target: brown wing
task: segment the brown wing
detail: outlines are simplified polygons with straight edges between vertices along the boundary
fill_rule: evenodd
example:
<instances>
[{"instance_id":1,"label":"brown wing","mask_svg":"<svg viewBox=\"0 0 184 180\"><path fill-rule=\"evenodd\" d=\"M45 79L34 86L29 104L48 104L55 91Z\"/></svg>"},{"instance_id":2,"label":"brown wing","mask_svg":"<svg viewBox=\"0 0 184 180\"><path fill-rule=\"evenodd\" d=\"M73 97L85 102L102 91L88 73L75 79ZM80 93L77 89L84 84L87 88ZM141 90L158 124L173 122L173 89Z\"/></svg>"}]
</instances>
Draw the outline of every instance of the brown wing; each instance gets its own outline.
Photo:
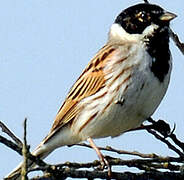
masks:
<instances>
[{"instance_id":1,"label":"brown wing","mask_svg":"<svg viewBox=\"0 0 184 180\"><path fill-rule=\"evenodd\" d=\"M55 120L48 137L46 139L48 140L59 129L68 123L72 122L72 121L76 116L79 113L80 109L77 105L84 98L92 95L99 91L105 84L105 80L103 70L103 68L106 62L114 53L116 49L115 47L110 45L105 45L90 62L85 69L78 79L72 87L68 94L68 95L65 101L59 110L57 115L56 116Z\"/></svg>"}]
</instances>

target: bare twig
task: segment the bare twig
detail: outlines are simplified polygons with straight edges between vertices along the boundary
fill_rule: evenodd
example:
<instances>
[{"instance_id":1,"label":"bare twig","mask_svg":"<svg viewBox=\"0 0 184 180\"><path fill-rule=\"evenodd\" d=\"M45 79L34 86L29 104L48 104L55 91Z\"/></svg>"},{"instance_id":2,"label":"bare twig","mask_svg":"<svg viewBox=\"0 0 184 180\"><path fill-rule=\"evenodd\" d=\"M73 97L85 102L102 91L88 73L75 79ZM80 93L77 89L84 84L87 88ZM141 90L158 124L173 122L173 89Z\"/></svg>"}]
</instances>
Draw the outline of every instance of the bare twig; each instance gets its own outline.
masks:
<instances>
[{"instance_id":1,"label":"bare twig","mask_svg":"<svg viewBox=\"0 0 184 180\"><path fill-rule=\"evenodd\" d=\"M182 175L180 172L184 159L184 154L180 151L168 141L165 139L164 135L169 135L166 137L173 137L170 139L174 139L180 145L182 142L177 139L171 131L169 125L164 123L163 121L160 121L165 128L161 128L161 131L158 127L160 125L154 125L155 121L150 118L150 122L153 123L153 126L150 125L149 127L156 127L154 130L147 128L148 132L152 133L156 138L167 144L169 148L175 151L181 157L164 157L154 154L143 154L137 151L131 152L122 150L118 150L114 148L107 146L106 148L100 147L98 149L113 152L120 154L126 154L141 157L141 159L137 159L125 160L111 157L107 156L105 157L108 161L111 166L123 166L134 167L140 170L144 170L143 178L147 171L148 172L155 172L152 174L157 174L161 173L161 170L166 170L170 172L168 174L170 178L172 171L176 171L175 172L174 180ZM33 171L38 171L40 170L44 172L48 172L46 177L52 177L52 179L61 179L61 177L66 180L66 177L73 177L93 179L93 173L96 174L95 178L101 178L106 177L107 172L102 172L97 170L99 165L100 165L100 161L96 161L88 163L74 163L68 162L61 164L55 165L51 165L47 164L43 161L36 157L30 154L29 150L28 148L27 155L27 159L31 160L31 162L35 162L39 167L33 169L29 169L28 172ZM14 143L0 136L0 142L2 142L9 147L12 148L21 154L22 154L20 147ZM112 172L113 178L119 179L115 177L124 177L125 173L120 173ZM27 148L26 135L26 128L24 134L24 144ZM88 144L77 144L80 146L91 148ZM93 169L93 171L84 170L84 168ZM165 133L163 129L167 129ZM135 175L138 173L133 173L131 174ZM162 134L159 135L157 131ZM159 179L158 177L154 179ZM99 174L99 176L96 175ZM80 171L80 176L79 174ZM123 178L118 178L121 179Z\"/></svg>"},{"instance_id":2,"label":"bare twig","mask_svg":"<svg viewBox=\"0 0 184 180\"><path fill-rule=\"evenodd\" d=\"M183 151L184 153L184 143L182 142L178 139L177 139L176 135L172 133L169 137L172 139L174 143L180 147Z\"/></svg>"},{"instance_id":3,"label":"bare twig","mask_svg":"<svg viewBox=\"0 0 184 180\"><path fill-rule=\"evenodd\" d=\"M159 134L154 131L150 129L146 129L147 131L153 135L158 139L167 145L169 149L170 149L177 153L180 157L184 159L184 153L183 153L173 145L167 140L163 137L159 135Z\"/></svg>"},{"instance_id":4,"label":"bare twig","mask_svg":"<svg viewBox=\"0 0 184 180\"><path fill-rule=\"evenodd\" d=\"M159 157L159 156L153 153L151 154L144 154L137 151L129 152L131 151L120 150L113 148L109 146L104 147L106 148L102 147L98 147L99 150L109 151L110 152L114 152L118 154L125 154L129 155L138 156L142 158L154 158ZM79 143L81 144L73 144L75 145L85 147L92 149L93 148L89 145L84 143Z\"/></svg>"},{"instance_id":5,"label":"bare twig","mask_svg":"<svg viewBox=\"0 0 184 180\"><path fill-rule=\"evenodd\" d=\"M12 138L13 141L14 139L15 143L16 143L20 146L18 147L22 147L22 143L20 139L19 141L19 138L18 138L14 135L15 134L11 132L1 120L0 123L0 127L2 128L2 132L6 133L8 136Z\"/></svg>"},{"instance_id":6,"label":"bare twig","mask_svg":"<svg viewBox=\"0 0 184 180\"><path fill-rule=\"evenodd\" d=\"M7 139L2 136L0 136L0 143L1 143L5 145L15 151L20 155L22 155L22 148L18 146L18 145L11 141Z\"/></svg>"},{"instance_id":7,"label":"bare twig","mask_svg":"<svg viewBox=\"0 0 184 180\"><path fill-rule=\"evenodd\" d=\"M144 0L145 3L149 3L148 0Z\"/></svg>"},{"instance_id":8,"label":"bare twig","mask_svg":"<svg viewBox=\"0 0 184 180\"><path fill-rule=\"evenodd\" d=\"M7 139L2 136L0 136L0 143L1 143L8 147L19 154L20 155L22 155L22 147L20 147L15 143ZM38 165L38 166L45 167L46 167L48 170L50 166L48 165L42 160L38 157L34 156L28 151L27 154L27 158ZM9 128L8 130L10 131Z\"/></svg>"},{"instance_id":9,"label":"bare twig","mask_svg":"<svg viewBox=\"0 0 184 180\"><path fill-rule=\"evenodd\" d=\"M21 145L21 147L15 143L0 135L0 143L1 143L8 147L19 154L20 155L22 156L22 145ZM27 158L34 162L35 163L40 166L48 166L44 161L37 157L32 155L28 150L27 154ZM17 137L3 124L5 123L0 122L0 126L3 130L3 133L5 129L6 133L8 133L9 136L13 138L14 136ZM23 144L21 141L21 140L18 139L19 142L21 142L21 144ZM27 134L24 134L24 138L25 136ZM26 133L25 130L24 133Z\"/></svg>"},{"instance_id":10,"label":"bare twig","mask_svg":"<svg viewBox=\"0 0 184 180\"><path fill-rule=\"evenodd\" d=\"M145 159L139 159L123 160L119 158L115 158L108 156L106 156L107 159L111 165L115 166L119 166L119 165L123 166L134 167L141 168L146 165L151 165L153 168L156 164L157 166L157 167L165 169L167 167L162 165L165 163L172 162L176 164L177 162L181 162L181 158L167 157L163 158ZM98 166L99 164L100 166L100 161L96 160L94 162L86 163L74 163L68 162L61 164L55 165L55 169L66 167L69 167L77 169L82 168L93 168ZM175 170L179 171L179 167L175 168Z\"/></svg>"},{"instance_id":11,"label":"bare twig","mask_svg":"<svg viewBox=\"0 0 184 180\"><path fill-rule=\"evenodd\" d=\"M170 29L170 35L172 39L176 45L182 53L184 56L184 43L182 43L179 39L178 35L176 34Z\"/></svg>"},{"instance_id":12,"label":"bare twig","mask_svg":"<svg viewBox=\"0 0 184 180\"><path fill-rule=\"evenodd\" d=\"M25 118L24 123L24 141L22 151L23 159L24 157L23 165L21 170L21 174L22 180L28 180L27 174L27 170L28 166L27 168L27 163L28 159L27 156L29 149L29 147L27 145L27 141L26 137L27 133L27 118Z\"/></svg>"},{"instance_id":13,"label":"bare twig","mask_svg":"<svg viewBox=\"0 0 184 180\"><path fill-rule=\"evenodd\" d=\"M114 158L107 156L109 157L106 157L109 163L114 166L122 166L135 167L141 170L147 171L160 172L157 170L162 169L164 169L177 172L178 171L179 172L181 166L176 164L177 163L172 164L169 162L167 161L171 159L169 158L161 159L155 160L157 159L146 159L148 160L143 159L139 159L123 160L118 158ZM65 163L52 166L52 172L53 176L52 177L57 179L56 176L65 177L65 172L63 172L67 169L69 173L71 170L74 170L74 176L69 176L72 174L68 173L66 177L73 177L78 174L79 171L82 172L86 172L84 169L84 168L89 168L87 169L93 168L97 168L99 164L100 166L100 161L97 161L96 159L96 161L88 163L75 163L67 162ZM30 171L37 171L39 170L44 171L48 171L46 167L39 167ZM103 174L106 174L106 172L101 172L96 169L92 171L97 173L99 172ZM89 178L91 177L86 174L85 178ZM116 172L113 172L112 175L116 174ZM76 177L81 178L80 176L76 176ZM125 174L123 171L122 175ZM81 171L79 170L82 169L84 170ZM115 178L114 176L111 177ZM96 178L98 177L97 175Z\"/></svg>"},{"instance_id":14,"label":"bare twig","mask_svg":"<svg viewBox=\"0 0 184 180\"><path fill-rule=\"evenodd\" d=\"M148 126L153 128L149 129L146 125L144 129L146 129L149 133L153 134L156 138L160 140L166 144L167 144L168 147L174 151L179 155L180 155L180 157L184 158L184 153L179 150L178 148L173 145L168 141L167 142L166 138L170 138L175 144L176 145L182 149L183 152L184 150L184 143L182 142L178 139L177 138L175 134L174 135L175 125L172 131L171 130L171 129L168 123L167 124L164 120L160 120L156 121L154 120L150 117L149 116L148 121L153 124ZM156 132L159 132L162 136L161 136ZM150 129L154 129L154 131L152 130ZM163 135L165 137L162 137Z\"/></svg>"},{"instance_id":15,"label":"bare twig","mask_svg":"<svg viewBox=\"0 0 184 180\"><path fill-rule=\"evenodd\" d=\"M123 172L125 173L112 172L112 179L121 180L128 180L126 179L132 180L136 180L134 179L141 180L149 179L162 180L171 180L175 179L179 180L183 180L183 175L179 173L173 172L169 172L151 171L146 171L148 172L141 173ZM45 175L45 176L34 178L34 180L57 180L63 178L61 179L66 179L67 177L76 178L82 178L93 179L97 178L104 179L109 179L108 172L99 171L95 170L96 171L82 170L77 170L73 168L71 168L65 167L67 168L63 168L62 171L54 176Z\"/></svg>"}]
</instances>

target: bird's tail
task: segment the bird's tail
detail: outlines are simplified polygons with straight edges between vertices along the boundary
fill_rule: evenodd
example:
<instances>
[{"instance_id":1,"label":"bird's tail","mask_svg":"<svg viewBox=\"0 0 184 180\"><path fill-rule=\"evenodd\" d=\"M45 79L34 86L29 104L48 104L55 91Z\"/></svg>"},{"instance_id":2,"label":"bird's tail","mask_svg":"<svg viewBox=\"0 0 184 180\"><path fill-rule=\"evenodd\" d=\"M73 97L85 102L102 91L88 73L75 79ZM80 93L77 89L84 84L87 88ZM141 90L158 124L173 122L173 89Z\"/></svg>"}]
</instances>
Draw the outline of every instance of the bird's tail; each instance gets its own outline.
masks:
<instances>
[{"instance_id":1,"label":"bird's tail","mask_svg":"<svg viewBox=\"0 0 184 180\"><path fill-rule=\"evenodd\" d=\"M47 156L54 150L50 148L50 151L47 147L46 149L45 146L43 143L43 141L32 153L32 155L39 157L41 159L43 159L47 157ZM4 178L4 180L20 180L21 178L21 171L23 163L22 161L17 167ZM27 164L29 168L34 167L36 164L31 161L30 162L29 158Z\"/></svg>"},{"instance_id":2,"label":"bird's tail","mask_svg":"<svg viewBox=\"0 0 184 180\"><path fill-rule=\"evenodd\" d=\"M40 144L32 153L35 156L40 157L38 158L43 159L45 158L54 150L59 147L67 145L75 144L81 141L81 138L78 136L72 134L74 133L70 131L67 125L66 127L62 129L62 132L60 129L59 133L55 133L55 131L51 131ZM14 170L5 177L5 180L20 180L21 178L21 170L23 163L20 163ZM35 166L35 163L31 162L33 161L28 160L28 167L30 168Z\"/></svg>"}]
</instances>

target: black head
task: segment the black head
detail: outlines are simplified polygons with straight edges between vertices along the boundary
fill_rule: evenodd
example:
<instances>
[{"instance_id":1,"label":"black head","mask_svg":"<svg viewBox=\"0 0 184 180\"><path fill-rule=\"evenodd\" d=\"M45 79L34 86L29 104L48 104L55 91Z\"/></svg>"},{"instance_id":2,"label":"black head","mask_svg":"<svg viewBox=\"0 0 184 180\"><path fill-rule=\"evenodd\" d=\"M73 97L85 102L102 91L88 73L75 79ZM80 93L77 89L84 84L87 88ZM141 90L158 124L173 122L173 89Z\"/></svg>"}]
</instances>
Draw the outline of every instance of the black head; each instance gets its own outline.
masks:
<instances>
[{"instance_id":1,"label":"black head","mask_svg":"<svg viewBox=\"0 0 184 180\"><path fill-rule=\"evenodd\" d=\"M160 7L156 5L145 3L141 4L140 4L133 6L130 7L121 12L116 19L115 22L116 23L120 24L128 33L134 34L136 33L141 34L144 30L147 27L152 24L155 24L161 26L169 26L169 21L176 17L177 16L173 14L165 11L165 10Z\"/></svg>"}]
</instances>

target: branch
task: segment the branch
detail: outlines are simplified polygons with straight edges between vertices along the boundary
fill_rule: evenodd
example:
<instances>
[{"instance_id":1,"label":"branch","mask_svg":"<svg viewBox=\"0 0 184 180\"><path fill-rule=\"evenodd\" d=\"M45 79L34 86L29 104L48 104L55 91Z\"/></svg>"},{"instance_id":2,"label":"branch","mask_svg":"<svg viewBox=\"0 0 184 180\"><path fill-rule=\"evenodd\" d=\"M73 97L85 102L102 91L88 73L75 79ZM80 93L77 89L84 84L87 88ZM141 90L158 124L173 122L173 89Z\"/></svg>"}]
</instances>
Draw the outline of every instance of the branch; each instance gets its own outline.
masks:
<instances>
[{"instance_id":1,"label":"branch","mask_svg":"<svg viewBox=\"0 0 184 180\"><path fill-rule=\"evenodd\" d=\"M122 173L114 172L112 174L112 178L118 180L143 180L147 179L158 180L171 180L175 179L179 180L183 180L184 177L179 173L171 172L173 173L163 172L152 172L136 173L126 172ZM96 171L80 170L80 171L70 168L64 168L62 172L62 174L57 174L59 175L55 177L47 175L40 177L33 178L32 180L58 180L58 176L61 179L62 176L62 179L66 179L67 177L76 178L86 178L90 179L88 180L97 178L104 179L109 179L108 172Z\"/></svg>"},{"instance_id":2,"label":"branch","mask_svg":"<svg viewBox=\"0 0 184 180\"><path fill-rule=\"evenodd\" d=\"M22 143L21 140L18 139L14 134L15 133L13 133L8 129L4 123L0 121L0 127L2 128L2 132L6 133L10 138L13 138L11 139L15 141L14 142L20 146L21 147L22 147Z\"/></svg>"},{"instance_id":3,"label":"branch","mask_svg":"<svg viewBox=\"0 0 184 180\"><path fill-rule=\"evenodd\" d=\"M155 121L150 117L149 119L148 117L148 121L152 123L152 125L150 126L149 124L148 128L149 127L148 129L147 126L146 126L142 127L147 130L150 133L155 136L155 138L159 139L161 141L167 145L169 149L173 150L175 152L183 159L184 159L184 153L179 150L178 148L173 145L167 140L165 139L168 138L168 137L172 139L175 144L176 145L178 146L183 150L184 143L183 143L177 139L175 134L174 133L175 128L174 126L174 130L171 131L171 129L169 125L169 124L162 120L158 120L157 122ZM161 133L161 135L160 136L157 132ZM150 127L152 128L151 130Z\"/></svg>"},{"instance_id":4,"label":"branch","mask_svg":"<svg viewBox=\"0 0 184 180\"><path fill-rule=\"evenodd\" d=\"M25 118L24 127L24 145L20 140L17 141L16 139L17 144L13 142L2 136L0 136L0 143L1 143L8 147L19 154L20 155L24 154L24 158L27 162L28 159L37 164L38 166L47 168L48 170L52 171L52 168L44 162L44 161L37 157L32 155L29 151L29 147L27 150L28 145L27 147L26 134L26 120ZM7 134L13 139L12 137L17 137L1 122L0 121L0 125L2 128L3 132L5 132ZM24 175L22 176L26 177L26 175L24 173L28 171L26 169L25 172L23 172ZM23 144L23 148L22 149L22 144ZM20 146L21 143L21 148Z\"/></svg>"},{"instance_id":5,"label":"branch","mask_svg":"<svg viewBox=\"0 0 184 180\"><path fill-rule=\"evenodd\" d=\"M22 154L24 159L23 164L21 171L21 174L22 180L28 180L27 174L28 164L28 158L27 158L29 150L30 147L27 145L27 141L26 137L27 133L27 126L26 128L27 124L27 118L25 118L24 123L24 141L22 150Z\"/></svg>"},{"instance_id":6,"label":"branch","mask_svg":"<svg viewBox=\"0 0 184 180\"><path fill-rule=\"evenodd\" d=\"M149 3L148 0L142 0L146 3Z\"/></svg>"},{"instance_id":7,"label":"branch","mask_svg":"<svg viewBox=\"0 0 184 180\"><path fill-rule=\"evenodd\" d=\"M184 154L178 149L168 141L164 138L162 137L154 131L152 130L146 130L153 135L158 139L167 145L169 149L173 150L175 152L181 157L184 159Z\"/></svg>"},{"instance_id":8,"label":"branch","mask_svg":"<svg viewBox=\"0 0 184 180\"><path fill-rule=\"evenodd\" d=\"M175 44L179 49L182 53L184 56L184 43L182 43L179 39L178 35L176 34L170 29L170 35Z\"/></svg>"},{"instance_id":9,"label":"branch","mask_svg":"<svg viewBox=\"0 0 184 180\"><path fill-rule=\"evenodd\" d=\"M184 153L184 143L182 142L178 139L177 139L176 135L172 133L169 137L171 138L176 145L180 147L183 151Z\"/></svg>"},{"instance_id":10,"label":"branch","mask_svg":"<svg viewBox=\"0 0 184 180\"><path fill-rule=\"evenodd\" d=\"M123 160L119 158L115 158L108 156L106 156L106 158L111 166L120 166L137 167L138 169L145 170L150 170L152 166L154 168L155 168L154 170L159 168L160 169L168 169L172 170L179 171L179 166L176 165L176 162L181 162L181 160L180 158L168 157L161 159L163 158L145 159L139 159ZM57 169L61 168L66 167L77 169L84 168L96 168L100 165L100 161L96 160L94 162L86 163L75 163L67 162L62 164L54 165L56 166L52 169ZM175 165L167 166L163 163L167 163L170 162L175 163ZM146 169L146 165L149 168L147 169Z\"/></svg>"},{"instance_id":11,"label":"branch","mask_svg":"<svg viewBox=\"0 0 184 180\"><path fill-rule=\"evenodd\" d=\"M154 153L150 154L144 154L137 151L129 152L131 151L120 150L113 148L110 146L106 146L105 148L103 147L98 147L99 150L109 151L110 152L114 152L118 154L124 154L136 156L143 158L153 158L160 157ZM79 143L81 144L75 144L68 147L70 147L75 145L85 147L92 149L93 148L89 145L84 143Z\"/></svg>"},{"instance_id":12,"label":"branch","mask_svg":"<svg viewBox=\"0 0 184 180\"><path fill-rule=\"evenodd\" d=\"M71 163L69 162L58 165L54 165L56 166L52 168L56 170L56 171L49 175L53 178L56 179L60 177L65 178L65 177L82 178L86 178L90 179L95 178L100 178L104 179L105 178L109 178L107 174L107 171L103 172L96 169L92 171L87 170L80 170L80 168L84 169L85 168L92 168L97 167L100 163L99 161L95 161L91 163ZM158 168L160 168L167 169L168 166L172 171L178 171L180 167L181 166L173 165L169 164L169 163L157 165L154 160L148 160L150 161L137 159L131 160L124 160L116 158L108 157L106 157L111 165L123 166L134 167L138 167L139 169L143 169L147 168L147 171L154 174L156 180L157 175L160 175L160 172L156 170ZM113 172L111 178L114 179L119 179L124 178L131 179L127 177L125 174L127 173L123 172L123 173ZM132 177L139 175L142 179L146 173L146 171L143 175L143 173L131 173ZM38 168L31 171L35 171L42 170L40 171L45 171L48 169L42 168ZM150 167L148 166L153 162L152 166L153 165L156 169ZM168 178L169 176L173 177L173 173L169 174L168 172ZM180 174L179 172L178 175ZM43 175L42 178L44 177Z\"/></svg>"},{"instance_id":13,"label":"branch","mask_svg":"<svg viewBox=\"0 0 184 180\"><path fill-rule=\"evenodd\" d=\"M22 146L21 148L18 144L23 144L20 140L16 141L19 143L17 144L15 143L0 135L0 143L1 143L8 147L19 154L20 155L22 156ZM38 165L43 166L47 166L47 164L42 160L35 156L33 156L28 150L27 154L27 158L31 160ZM6 132L12 139L12 135L13 133L3 124L5 123L0 122L1 123L1 127L3 127L2 130L5 126L7 128L4 128L8 131Z\"/></svg>"},{"instance_id":14,"label":"branch","mask_svg":"<svg viewBox=\"0 0 184 180\"><path fill-rule=\"evenodd\" d=\"M7 139L0 135L0 143L1 143L8 147L14 151L15 151L20 155L22 155L22 148L18 146L18 145L11 141Z\"/></svg>"},{"instance_id":15,"label":"branch","mask_svg":"<svg viewBox=\"0 0 184 180\"><path fill-rule=\"evenodd\" d=\"M163 179L161 180L170 179L180 179L184 178L181 171L183 164L184 158L183 153L168 141L164 138L170 137L175 142L180 145L183 145L183 143L177 139L176 135L170 130L170 126L162 120L155 122L153 119L149 118L149 120L153 125L148 125L146 130L154 135L158 139L165 143L170 148L176 152L179 151L179 157L164 157L157 155L153 153L148 154L144 154L136 151L131 152L123 150L119 150L108 146L106 148L102 147L98 147L101 150L113 152L119 154L124 154L141 157L137 159L124 160L119 158L115 158L107 156L105 157L108 161L111 166L126 166L130 168L137 168L139 173L127 172L113 172L111 177L109 177L107 171L103 171L99 170L100 161L96 160L94 162L84 163L74 163L68 162L60 164L54 165L50 165L41 160L37 157L33 156L28 150L26 154L26 158L36 163L39 167L33 169L29 169L28 173L35 171L41 171L45 173L42 177L37 177L33 179L40 179L38 180L45 179L43 180L50 179L54 180L57 179L66 179L67 177L76 178L85 178L92 179L97 178L106 179L110 178L117 179L139 179L141 180L145 178L148 179L152 176L152 179ZM16 144L10 141L5 138L0 136L0 141L20 154L22 154L22 149ZM24 146L27 146L26 135L26 126L24 126ZM92 148L88 145L83 143L84 144L76 144L79 146L83 146L88 148ZM163 172L163 170L167 171L169 172ZM143 170L145 172L139 172ZM139 129L143 129L142 127ZM160 133L161 135L157 134Z\"/></svg>"}]
</instances>

